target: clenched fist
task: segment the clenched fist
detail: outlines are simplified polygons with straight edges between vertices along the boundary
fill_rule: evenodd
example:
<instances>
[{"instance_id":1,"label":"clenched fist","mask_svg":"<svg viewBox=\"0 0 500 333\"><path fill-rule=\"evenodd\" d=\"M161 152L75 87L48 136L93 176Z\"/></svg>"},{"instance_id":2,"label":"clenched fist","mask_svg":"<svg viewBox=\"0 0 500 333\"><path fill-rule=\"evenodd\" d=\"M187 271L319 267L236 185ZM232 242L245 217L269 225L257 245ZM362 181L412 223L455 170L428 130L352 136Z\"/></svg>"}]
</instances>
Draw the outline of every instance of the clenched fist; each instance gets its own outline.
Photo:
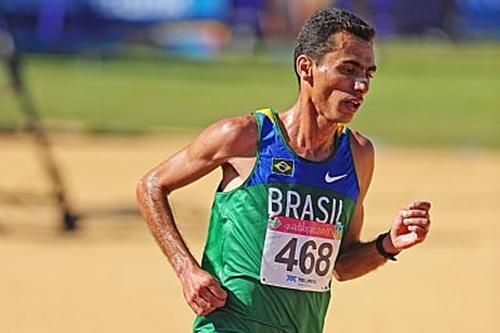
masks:
<instances>
[{"instance_id":1,"label":"clenched fist","mask_svg":"<svg viewBox=\"0 0 500 333\"><path fill-rule=\"evenodd\" d=\"M216 309L225 305L227 294L222 288L216 278L211 275L199 267L195 267L187 271L182 275L181 280L184 296L188 304L198 316L203 316L211 312Z\"/></svg>"},{"instance_id":2,"label":"clenched fist","mask_svg":"<svg viewBox=\"0 0 500 333\"><path fill-rule=\"evenodd\" d=\"M400 252L401 250L409 248L424 241L427 235L431 223L429 211L431 207L431 203L424 201L418 201L412 203L406 208L399 211L396 216L391 227L389 234L390 237L385 237L383 244L384 249L389 253L396 254Z\"/></svg>"}]
</instances>

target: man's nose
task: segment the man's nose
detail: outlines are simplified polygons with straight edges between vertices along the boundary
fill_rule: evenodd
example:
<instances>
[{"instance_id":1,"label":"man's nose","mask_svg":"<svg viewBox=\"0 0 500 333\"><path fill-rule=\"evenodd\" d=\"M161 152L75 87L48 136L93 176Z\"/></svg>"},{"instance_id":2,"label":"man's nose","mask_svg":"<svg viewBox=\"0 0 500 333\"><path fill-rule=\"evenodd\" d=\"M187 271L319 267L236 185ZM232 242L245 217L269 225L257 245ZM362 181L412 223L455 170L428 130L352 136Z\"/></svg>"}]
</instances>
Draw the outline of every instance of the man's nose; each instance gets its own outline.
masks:
<instances>
[{"instance_id":1,"label":"man's nose","mask_svg":"<svg viewBox=\"0 0 500 333\"><path fill-rule=\"evenodd\" d=\"M369 83L367 79L363 77L358 77L360 78L356 78L354 84L354 89L358 92L365 94L368 92L369 88Z\"/></svg>"}]
</instances>

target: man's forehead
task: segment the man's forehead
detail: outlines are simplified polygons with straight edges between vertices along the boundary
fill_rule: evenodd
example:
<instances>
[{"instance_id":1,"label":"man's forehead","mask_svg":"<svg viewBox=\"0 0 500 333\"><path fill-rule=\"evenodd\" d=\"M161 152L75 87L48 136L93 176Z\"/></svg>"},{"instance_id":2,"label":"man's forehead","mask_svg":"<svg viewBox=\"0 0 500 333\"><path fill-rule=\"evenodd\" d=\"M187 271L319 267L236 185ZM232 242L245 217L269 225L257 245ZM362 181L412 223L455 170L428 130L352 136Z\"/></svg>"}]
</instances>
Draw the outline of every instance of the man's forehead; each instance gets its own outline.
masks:
<instances>
[{"instance_id":1,"label":"man's forehead","mask_svg":"<svg viewBox=\"0 0 500 333\"><path fill-rule=\"evenodd\" d=\"M368 67L375 66L374 51L374 46L373 41L367 41L350 33L344 32L337 32L332 36L331 41L333 48L334 49L325 55L325 58L329 58L337 62L346 61L357 61Z\"/></svg>"},{"instance_id":2,"label":"man's forehead","mask_svg":"<svg viewBox=\"0 0 500 333\"><path fill-rule=\"evenodd\" d=\"M374 46L372 40L368 41L352 33L344 31L340 31L335 33L330 36L330 40L334 46L339 47L347 46L348 45L353 43L358 44L363 44L370 45Z\"/></svg>"}]
</instances>

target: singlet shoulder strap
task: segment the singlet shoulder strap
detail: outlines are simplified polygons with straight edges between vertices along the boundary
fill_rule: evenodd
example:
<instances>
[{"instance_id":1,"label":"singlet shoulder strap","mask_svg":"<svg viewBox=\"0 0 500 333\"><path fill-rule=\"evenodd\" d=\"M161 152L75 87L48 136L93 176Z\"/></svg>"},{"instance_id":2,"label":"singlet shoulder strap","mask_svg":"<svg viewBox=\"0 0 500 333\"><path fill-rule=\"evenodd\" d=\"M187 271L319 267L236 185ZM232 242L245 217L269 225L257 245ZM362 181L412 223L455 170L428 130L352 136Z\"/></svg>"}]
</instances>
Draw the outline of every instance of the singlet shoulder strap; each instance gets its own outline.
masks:
<instances>
[{"instance_id":1,"label":"singlet shoulder strap","mask_svg":"<svg viewBox=\"0 0 500 333\"><path fill-rule=\"evenodd\" d=\"M276 139L275 124L275 120L274 111L270 108L266 108L255 111L254 114L257 119L259 130L259 143L260 149L264 148L275 143Z\"/></svg>"},{"instance_id":2,"label":"singlet shoulder strap","mask_svg":"<svg viewBox=\"0 0 500 333\"><path fill-rule=\"evenodd\" d=\"M267 117L270 122L271 120L271 123L274 123L274 119L273 112L271 108L262 108L264 109L260 109L256 111L255 110L255 114L261 117Z\"/></svg>"},{"instance_id":3,"label":"singlet shoulder strap","mask_svg":"<svg viewBox=\"0 0 500 333\"><path fill-rule=\"evenodd\" d=\"M338 124L337 131L335 135L335 152L336 158L331 161L337 164L339 160L343 160L345 164L346 163L351 163L352 157L350 146L350 129L344 124Z\"/></svg>"},{"instance_id":4,"label":"singlet shoulder strap","mask_svg":"<svg viewBox=\"0 0 500 333\"><path fill-rule=\"evenodd\" d=\"M337 130L336 131L335 136L337 143L337 147L335 148L339 149L342 146L349 145L349 142L350 130L347 126L347 125L339 123L337 126Z\"/></svg>"}]
</instances>

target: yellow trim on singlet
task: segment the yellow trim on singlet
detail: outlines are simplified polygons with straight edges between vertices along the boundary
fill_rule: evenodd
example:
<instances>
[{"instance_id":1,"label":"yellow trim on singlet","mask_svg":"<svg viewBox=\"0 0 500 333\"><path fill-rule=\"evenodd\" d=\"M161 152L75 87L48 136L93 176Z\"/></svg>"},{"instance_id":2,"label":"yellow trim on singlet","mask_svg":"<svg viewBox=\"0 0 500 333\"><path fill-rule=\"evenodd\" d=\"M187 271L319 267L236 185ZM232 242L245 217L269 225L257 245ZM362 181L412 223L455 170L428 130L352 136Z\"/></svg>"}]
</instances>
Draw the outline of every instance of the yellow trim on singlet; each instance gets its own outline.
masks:
<instances>
[{"instance_id":1,"label":"yellow trim on singlet","mask_svg":"<svg viewBox=\"0 0 500 333\"><path fill-rule=\"evenodd\" d=\"M337 126L337 135L339 136L346 132L347 125L343 123L338 123Z\"/></svg>"},{"instance_id":2,"label":"yellow trim on singlet","mask_svg":"<svg viewBox=\"0 0 500 333\"><path fill-rule=\"evenodd\" d=\"M260 113L266 115L271 122L273 123L275 122L274 119L273 115L272 110L271 108L266 108L258 110L255 112Z\"/></svg>"}]
</instances>

